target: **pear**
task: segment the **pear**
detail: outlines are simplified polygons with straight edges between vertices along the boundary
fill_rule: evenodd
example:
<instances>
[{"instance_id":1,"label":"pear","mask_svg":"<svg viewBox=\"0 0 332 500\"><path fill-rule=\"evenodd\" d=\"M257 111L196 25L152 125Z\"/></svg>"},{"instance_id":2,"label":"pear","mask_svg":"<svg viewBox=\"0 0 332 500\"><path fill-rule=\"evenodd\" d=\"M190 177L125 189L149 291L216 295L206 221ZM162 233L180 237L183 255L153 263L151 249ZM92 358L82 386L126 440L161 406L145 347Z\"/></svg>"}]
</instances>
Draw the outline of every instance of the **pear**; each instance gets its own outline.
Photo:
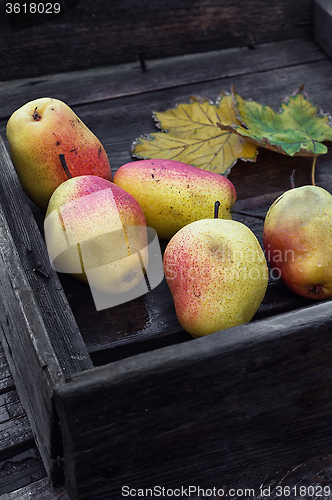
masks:
<instances>
[{"instance_id":1,"label":"pear","mask_svg":"<svg viewBox=\"0 0 332 500\"><path fill-rule=\"evenodd\" d=\"M158 159L159 160L142 160L131 162L121 166L114 175L113 182L121 187L134 196L140 204L146 217L147 225L156 231L160 239L169 239L180 229L191 222L202 219L214 217L213 205L217 199L221 202L219 209L219 217L225 219L231 219L230 210L236 200L236 191L234 186L225 176L197 168L178 161Z\"/></svg>"},{"instance_id":2,"label":"pear","mask_svg":"<svg viewBox=\"0 0 332 500\"><path fill-rule=\"evenodd\" d=\"M330 193L321 187L310 185L290 189L277 198L268 210L264 223L263 242L265 253L270 266L276 270L278 275L291 290L302 297L319 300L328 298L332 296L332 197Z\"/></svg>"},{"instance_id":3,"label":"pear","mask_svg":"<svg viewBox=\"0 0 332 500\"><path fill-rule=\"evenodd\" d=\"M60 154L64 155L70 168L71 177L82 175L96 175L112 181L112 173L107 155L99 140L80 119L69 106L59 100L50 98L40 98L27 103L12 114L7 123L6 131L11 157L21 184L23 188L31 200L40 207L45 210L52 194L57 187L67 179L59 158Z\"/></svg>"},{"instance_id":4,"label":"pear","mask_svg":"<svg viewBox=\"0 0 332 500\"><path fill-rule=\"evenodd\" d=\"M195 337L203 336L238 325L249 322L253 317L265 296L268 280L268 270L265 255L254 233L245 225L236 221L219 219L215 218L196 221L179 230L171 239L166 247L163 260L165 276L173 298L177 317L183 329Z\"/></svg>"},{"instance_id":5,"label":"pear","mask_svg":"<svg viewBox=\"0 0 332 500\"><path fill-rule=\"evenodd\" d=\"M137 201L125 191L111 182L100 177L91 175L72 177L62 183L51 196L45 216L44 228L46 244L51 263L57 271L67 273L84 282L89 283L90 287L106 294L120 294L125 293L135 287L142 279L148 262L147 235L147 228L143 212Z\"/></svg>"}]
</instances>

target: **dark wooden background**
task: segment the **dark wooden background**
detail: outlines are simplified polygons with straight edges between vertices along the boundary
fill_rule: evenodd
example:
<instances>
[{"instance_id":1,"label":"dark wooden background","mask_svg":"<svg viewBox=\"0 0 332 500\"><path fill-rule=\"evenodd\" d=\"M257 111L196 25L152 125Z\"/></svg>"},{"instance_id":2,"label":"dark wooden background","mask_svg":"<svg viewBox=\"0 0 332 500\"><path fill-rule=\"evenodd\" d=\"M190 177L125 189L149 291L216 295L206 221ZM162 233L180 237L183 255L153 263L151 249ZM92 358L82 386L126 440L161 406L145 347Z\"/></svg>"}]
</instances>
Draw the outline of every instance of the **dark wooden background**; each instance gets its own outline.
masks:
<instances>
[{"instance_id":1,"label":"dark wooden background","mask_svg":"<svg viewBox=\"0 0 332 500\"><path fill-rule=\"evenodd\" d=\"M107 2L103 0L79 0L78 4L64 15L48 23L20 32L12 33L9 22L5 17L1 20L0 45L0 69L2 81L31 76L43 77L49 74L134 62L142 55L148 60L236 47L252 47L259 44L310 36L312 20L312 0L275 0L271 3L264 0L221 0L131 0Z\"/></svg>"}]
</instances>

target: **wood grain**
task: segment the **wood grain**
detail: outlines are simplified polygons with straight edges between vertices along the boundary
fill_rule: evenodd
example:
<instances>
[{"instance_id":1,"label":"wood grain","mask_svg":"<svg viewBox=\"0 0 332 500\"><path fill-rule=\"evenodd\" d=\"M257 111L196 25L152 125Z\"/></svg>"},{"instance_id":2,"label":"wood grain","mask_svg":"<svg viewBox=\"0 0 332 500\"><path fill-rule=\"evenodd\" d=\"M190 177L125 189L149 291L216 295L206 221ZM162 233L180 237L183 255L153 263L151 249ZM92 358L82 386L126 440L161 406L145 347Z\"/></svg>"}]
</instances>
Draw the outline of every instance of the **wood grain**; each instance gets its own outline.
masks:
<instances>
[{"instance_id":1,"label":"wood grain","mask_svg":"<svg viewBox=\"0 0 332 500\"><path fill-rule=\"evenodd\" d=\"M40 26L33 27L22 32L12 33L9 24L3 26L0 36L2 55L0 62L1 79L6 81L27 76L40 76L82 69L88 69L111 65L137 61L138 55L143 54L148 61L154 59L185 54L190 54L235 47L254 46L258 44L302 37L309 38L311 22L311 0L277 0L267 3L263 0L239 0L235 3L231 0L170 0L167 4L159 0L119 3L100 0L86 0L80 2L71 10L61 17Z\"/></svg>"},{"instance_id":2,"label":"wood grain","mask_svg":"<svg viewBox=\"0 0 332 500\"><path fill-rule=\"evenodd\" d=\"M27 485L23 487L19 487L12 491L2 495L0 500L29 500L32 498L35 500L70 500L65 488L53 488L50 484L48 478L41 478L43 479L36 480Z\"/></svg>"},{"instance_id":3,"label":"wood grain","mask_svg":"<svg viewBox=\"0 0 332 500\"><path fill-rule=\"evenodd\" d=\"M11 449L11 455L5 460L0 460L0 494L2 499L5 494L29 485L34 482L41 480L46 477L46 472L44 466L37 448L32 440L30 447L26 447L25 450L15 454Z\"/></svg>"},{"instance_id":4,"label":"wood grain","mask_svg":"<svg viewBox=\"0 0 332 500\"><path fill-rule=\"evenodd\" d=\"M94 103L117 99L122 97L176 87L226 78L232 78L235 83L238 76L254 72L261 72L273 69L317 62L326 59L319 48L311 40L297 39L268 44L250 49L246 47L226 50L216 50L208 52L148 61L146 72L142 71L138 62L78 71L38 76L1 83L2 105L0 111L0 119L7 120L14 110L28 102L39 97L49 96L65 101L69 106L74 107L85 104L93 107Z\"/></svg>"},{"instance_id":5,"label":"wood grain","mask_svg":"<svg viewBox=\"0 0 332 500\"><path fill-rule=\"evenodd\" d=\"M0 345L0 394L4 394L5 392L10 391L14 389L14 383L12 375L9 368L5 353L1 344Z\"/></svg>"},{"instance_id":6,"label":"wood grain","mask_svg":"<svg viewBox=\"0 0 332 500\"><path fill-rule=\"evenodd\" d=\"M37 448L31 426L18 394L15 388L13 380L4 351L1 345L0 346L0 444L0 495L10 492L14 489L20 488L46 476L46 471L39 452Z\"/></svg>"},{"instance_id":7,"label":"wood grain","mask_svg":"<svg viewBox=\"0 0 332 500\"><path fill-rule=\"evenodd\" d=\"M21 187L12 163L0 137L2 180L0 187L0 198L6 201L2 206L8 229L14 236L16 244L17 258L21 260L27 282L35 294L35 299L41 312L42 319L46 326L50 340L56 352L63 370L66 377L70 377L71 373L92 367L92 365L84 344L79 336L77 326L71 312L68 308L66 299L56 274L51 269L45 244L27 202L27 198ZM38 269L44 271L44 275L38 272Z\"/></svg>"},{"instance_id":8,"label":"wood grain","mask_svg":"<svg viewBox=\"0 0 332 500\"><path fill-rule=\"evenodd\" d=\"M62 475L56 458L62 454L59 428L53 414L52 392L54 385L65 382L73 371L93 366L81 337L77 333L77 326L65 300L65 296L57 279L43 277L34 271L38 268L47 269L47 252L36 224L25 200L25 196L20 187L12 165L1 140L0 144L1 156L0 160L2 173L0 220L1 233L0 254L0 278L2 294L0 321L1 341L19 393L30 421L48 473L56 478ZM13 238L13 233L17 239L15 244ZM58 312L55 305L59 306Z\"/></svg>"}]
</instances>

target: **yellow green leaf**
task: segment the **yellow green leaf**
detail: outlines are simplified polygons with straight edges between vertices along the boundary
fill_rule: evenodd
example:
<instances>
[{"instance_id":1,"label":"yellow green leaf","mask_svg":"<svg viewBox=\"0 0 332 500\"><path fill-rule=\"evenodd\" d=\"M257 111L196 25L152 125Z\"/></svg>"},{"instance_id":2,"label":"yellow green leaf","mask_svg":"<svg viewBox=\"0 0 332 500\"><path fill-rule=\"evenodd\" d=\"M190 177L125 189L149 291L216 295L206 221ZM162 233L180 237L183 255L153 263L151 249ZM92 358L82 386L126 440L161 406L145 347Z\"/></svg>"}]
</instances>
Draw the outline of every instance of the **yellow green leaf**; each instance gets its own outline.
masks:
<instances>
[{"instance_id":1,"label":"yellow green leaf","mask_svg":"<svg viewBox=\"0 0 332 500\"><path fill-rule=\"evenodd\" d=\"M232 131L242 137L249 139L259 146L292 156L316 156L327 152L327 148L323 141L332 141L332 129L327 115L323 115L319 108L309 101L301 86L299 90L282 103L280 112L276 112L271 108L260 104L254 101L247 101L233 91L237 117L242 123L230 125L221 122L219 126L222 131Z\"/></svg>"},{"instance_id":2,"label":"yellow green leaf","mask_svg":"<svg viewBox=\"0 0 332 500\"><path fill-rule=\"evenodd\" d=\"M251 161L255 161L257 154L257 146L250 141L230 131L222 131L218 125L219 121L226 125L241 124L236 117L232 95L222 93L215 104L204 98L195 97L191 98L191 102L187 104L179 104L176 108L161 112L154 112L153 114L158 126L162 131L139 137L132 145L132 155L141 159L170 159L180 161L207 170L223 174L227 173L230 169L239 159Z\"/></svg>"}]
</instances>

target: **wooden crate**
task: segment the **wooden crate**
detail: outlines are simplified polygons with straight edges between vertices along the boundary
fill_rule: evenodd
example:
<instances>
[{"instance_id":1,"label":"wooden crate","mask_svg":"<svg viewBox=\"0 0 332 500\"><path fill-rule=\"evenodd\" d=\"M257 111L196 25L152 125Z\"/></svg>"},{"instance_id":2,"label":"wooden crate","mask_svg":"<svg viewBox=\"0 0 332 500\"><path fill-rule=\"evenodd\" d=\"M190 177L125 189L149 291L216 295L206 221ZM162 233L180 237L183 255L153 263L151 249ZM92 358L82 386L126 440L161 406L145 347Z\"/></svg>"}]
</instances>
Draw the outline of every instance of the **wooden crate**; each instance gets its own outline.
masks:
<instances>
[{"instance_id":1,"label":"wooden crate","mask_svg":"<svg viewBox=\"0 0 332 500\"><path fill-rule=\"evenodd\" d=\"M331 9L328 0L223 1L203 0L162 3L155 1L104 6L102 1L82 1L57 20L14 34L3 30L0 39L5 50L0 61L2 76L0 91L2 105L0 157L0 310L1 340L50 479L57 485L65 480L70 497L75 500L120 498L123 485L133 488L160 486L173 489L192 484L208 487L219 486L332 451L332 336L331 302L312 303L293 294L279 281L271 278L266 296L252 322L195 341L180 328L165 279L153 292L120 306L97 312L88 287L51 269L43 239L43 212L33 205L22 191L9 157L4 127L11 113L30 99L48 95L66 101L102 141L114 170L131 159L129 146L139 135L155 131L152 112L165 110L198 94L215 100L222 89L229 91L232 84L241 95L278 108L282 99L304 84L310 98L327 112L332 112ZM263 216L274 199L290 186L288 177L295 168L296 185L310 184L311 160L260 150L257 163L237 162L229 176L239 193L236 207ZM317 159L316 183L332 192L332 152ZM248 225L262 242L263 221L248 216L233 216Z\"/></svg>"}]
</instances>

